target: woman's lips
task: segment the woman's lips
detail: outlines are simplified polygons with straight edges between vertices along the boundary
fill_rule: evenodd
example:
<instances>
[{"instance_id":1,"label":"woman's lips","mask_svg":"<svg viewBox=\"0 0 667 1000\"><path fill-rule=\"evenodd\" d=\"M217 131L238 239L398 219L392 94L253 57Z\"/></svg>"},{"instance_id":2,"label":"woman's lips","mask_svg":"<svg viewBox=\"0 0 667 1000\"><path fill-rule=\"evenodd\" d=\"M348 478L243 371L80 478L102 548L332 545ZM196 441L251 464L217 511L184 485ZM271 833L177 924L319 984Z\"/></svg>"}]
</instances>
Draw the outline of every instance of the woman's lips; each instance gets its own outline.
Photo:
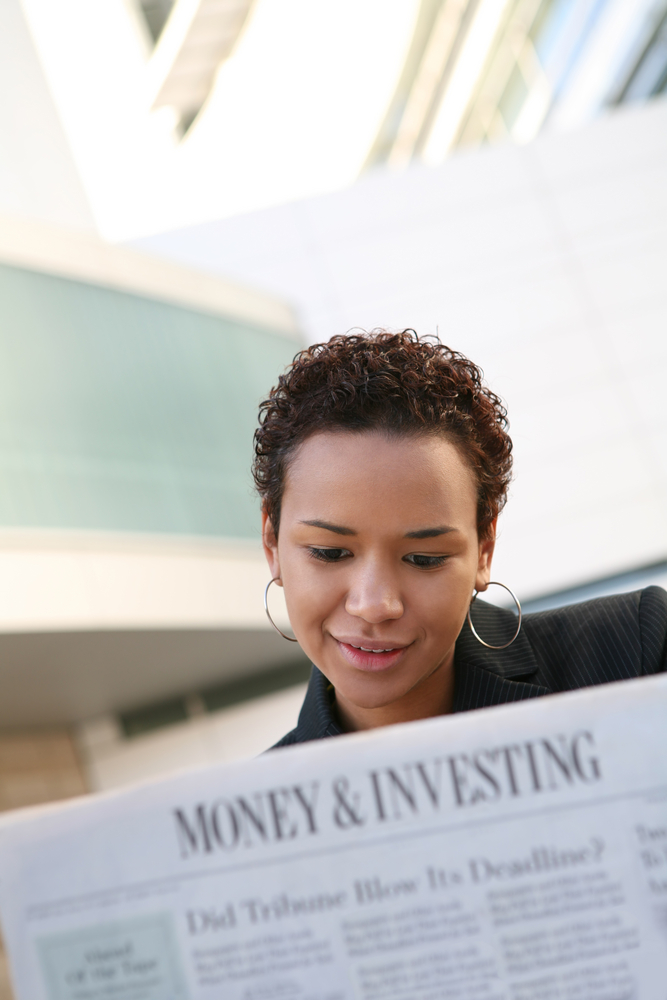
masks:
<instances>
[{"instance_id":1,"label":"woman's lips","mask_svg":"<svg viewBox=\"0 0 667 1000\"><path fill-rule=\"evenodd\" d=\"M336 640L342 654L348 662L358 669L370 672L382 671L394 666L400 659L409 646L402 646L391 649L383 649L381 641L371 647L371 640L364 644L367 648L361 648L348 642ZM374 650L381 650L381 652L374 652Z\"/></svg>"}]
</instances>

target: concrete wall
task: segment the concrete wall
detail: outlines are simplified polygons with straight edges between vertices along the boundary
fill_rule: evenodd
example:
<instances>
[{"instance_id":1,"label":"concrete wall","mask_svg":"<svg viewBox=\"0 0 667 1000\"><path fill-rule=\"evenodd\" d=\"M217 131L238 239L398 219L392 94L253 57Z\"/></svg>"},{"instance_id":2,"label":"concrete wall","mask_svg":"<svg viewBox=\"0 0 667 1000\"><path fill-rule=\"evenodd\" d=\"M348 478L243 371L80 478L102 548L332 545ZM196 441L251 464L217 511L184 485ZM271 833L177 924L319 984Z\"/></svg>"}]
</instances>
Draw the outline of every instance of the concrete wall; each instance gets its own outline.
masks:
<instances>
[{"instance_id":1,"label":"concrete wall","mask_svg":"<svg viewBox=\"0 0 667 1000\"><path fill-rule=\"evenodd\" d=\"M96 791L119 787L138 781L159 777L186 768L253 757L265 751L295 726L306 689L305 684L296 686L217 712L192 718L185 722L127 740L122 738L116 720L110 716L99 718L82 725L75 730L76 747L90 789Z\"/></svg>"},{"instance_id":2,"label":"concrete wall","mask_svg":"<svg viewBox=\"0 0 667 1000\"><path fill-rule=\"evenodd\" d=\"M32 806L69 798L83 794L89 790L80 761L78 752L69 733L63 730L28 731L0 736L0 811ZM13 996L6 957L0 935L0 1000L12 1000Z\"/></svg>"},{"instance_id":3,"label":"concrete wall","mask_svg":"<svg viewBox=\"0 0 667 1000\"><path fill-rule=\"evenodd\" d=\"M259 509L251 487L250 464L258 404L301 344L290 306L270 295L102 242L96 235L0 215L0 554L0 727L61 725L195 691L295 659L264 617L262 594L269 575L259 541ZM271 603L279 621L286 621L278 592Z\"/></svg>"},{"instance_id":4,"label":"concrete wall","mask_svg":"<svg viewBox=\"0 0 667 1000\"><path fill-rule=\"evenodd\" d=\"M0 811L35 805L84 794L88 789L76 750L68 731L48 730L0 735Z\"/></svg>"},{"instance_id":5,"label":"concrete wall","mask_svg":"<svg viewBox=\"0 0 667 1000\"><path fill-rule=\"evenodd\" d=\"M136 708L272 669L306 660L300 648L284 641L271 627L263 610L263 591L270 575L259 542L88 532L6 530L0 534L0 729L74 723L108 712ZM270 610L284 629L289 626L281 588L273 587Z\"/></svg>"},{"instance_id":6,"label":"concrete wall","mask_svg":"<svg viewBox=\"0 0 667 1000\"><path fill-rule=\"evenodd\" d=\"M0 212L37 219L85 230L94 229L94 221L82 183L28 27L20 0L0 0L0 121L3 137L0 146Z\"/></svg>"},{"instance_id":7,"label":"concrete wall","mask_svg":"<svg viewBox=\"0 0 667 1000\"><path fill-rule=\"evenodd\" d=\"M617 112L577 132L544 136L524 147L508 145L453 156L441 167L370 175L346 191L145 239L138 246L199 268L258 283L295 303L311 343L356 326L414 327L421 333L434 333L481 364L492 387L507 400L516 450L516 476L508 509L502 518L494 575L528 598L658 560L667 555L667 425L664 405L667 363L667 102L661 99L643 107Z\"/></svg>"},{"instance_id":8,"label":"concrete wall","mask_svg":"<svg viewBox=\"0 0 667 1000\"><path fill-rule=\"evenodd\" d=\"M22 6L100 232L109 239L125 239L163 227L211 218L211 212L227 214L341 186L357 177L402 67L420 0L267 0L255 4L231 57L220 66L204 111L181 144L174 129L175 113L168 107L151 110L155 70L160 68L160 45L151 60L132 0L22 0Z\"/></svg>"}]
</instances>

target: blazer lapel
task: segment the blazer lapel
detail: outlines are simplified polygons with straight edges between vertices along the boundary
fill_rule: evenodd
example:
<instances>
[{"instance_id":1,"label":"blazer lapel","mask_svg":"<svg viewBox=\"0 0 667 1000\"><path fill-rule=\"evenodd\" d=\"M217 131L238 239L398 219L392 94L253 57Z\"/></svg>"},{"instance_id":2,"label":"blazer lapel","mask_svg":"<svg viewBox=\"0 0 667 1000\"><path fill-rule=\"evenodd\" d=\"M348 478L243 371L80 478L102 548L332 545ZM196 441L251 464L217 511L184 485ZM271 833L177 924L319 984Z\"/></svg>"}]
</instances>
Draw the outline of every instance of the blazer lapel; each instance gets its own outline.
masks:
<instances>
[{"instance_id":1,"label":"blazer lapel","mask_svg":"<svg viewBox=\"0 0 667 1000\"><path fill-rule=\"evenodd\" d=\"M515 641L505 649L493 650L485 647L475 639L466 620L456 644L455 659L454 713L537 697L551 693L549 688L533 682L532 678L538 671L538 663L530 643L524 631L520 632ZM476 629L486 640L495 645L501 645L510 638L516 626L516 619L512 613L477 600L475 604L474 620Z\"/></svg>"},{"instance_id":2,"label":"blazer lapel","mask_svg":"<svg viewBox=\"0 0 667 1000\"><path fill-rule=\"evenodd\" d=\"M313 665L305 698L300 713L296 729L297 742L305 742L340 735L342 731L336 720L332 709L331 694L332 688L324 675Z\"/></svg>"},{"instance_id":3,"label":"blazer lapel","mask_svg":"<svg viewBox=\"0 0 667 1000\"><path fill-rule=\"evenodd\" d=\"M491 671L466 662L455 663L455 679L453 711L460 712L542 696L550 693L549 689L541 685L501 677Z\"/></svg>"}]
</instances>

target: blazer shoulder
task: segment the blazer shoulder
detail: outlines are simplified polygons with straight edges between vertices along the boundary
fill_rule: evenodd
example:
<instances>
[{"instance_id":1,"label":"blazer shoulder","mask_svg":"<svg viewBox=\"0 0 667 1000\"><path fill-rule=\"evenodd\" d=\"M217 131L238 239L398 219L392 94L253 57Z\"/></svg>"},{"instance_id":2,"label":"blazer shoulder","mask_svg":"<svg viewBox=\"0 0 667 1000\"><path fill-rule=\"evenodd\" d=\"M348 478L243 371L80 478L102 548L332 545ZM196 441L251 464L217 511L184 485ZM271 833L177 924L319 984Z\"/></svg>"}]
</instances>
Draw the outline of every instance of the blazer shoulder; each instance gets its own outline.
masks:
<instances>
[{"instance_id":1,"label":"blazer shoulder","mask_svg":"<svg viewBox=\"0 0 667 1000\"><path fill-rule=\"evenodd\" d=\"M660 586L651 586L640 592L639 615L640 629L644 654L646 673L655 673L667 671L667 591Z\"/></svg>"},{"instance_id":2,"label":"blazer shoulder","mask_svg":"<svg viewBox=\"0 0 667 1000\"><path fill-rule=\"evenodd\" d=\"M334 716L331 693L333 689L324 675L313 665L307 691L299 715L296 727L270 748L271 750L291 745L309 742L320 739L341 735L341 730Z\"/></svg>"},{"instance_id":3,"label":"blazer shoulder","mask_svg":"<svg viewBox=\"0 0 667 1000\"><path fill-rule=\"evenodd\" d=\"M525 616L526 633L539 662L544 681L554 690L564 690L635 677L665 669L665 644L667 640L667 593L656 586L645 590L610 596Z\"/></svg>"},{"instance_id":4,"label":"blazer shoulder","mask_svg":"<svg viewBox=\"0 0 667 1000\"><path fill-rule=\"evenodd\" d=\"M263 752L267 753L273 750L287 746L296 744L300 742L297 730L296 728L289 732L276 743Z\"/></svg>"}]
</instances>

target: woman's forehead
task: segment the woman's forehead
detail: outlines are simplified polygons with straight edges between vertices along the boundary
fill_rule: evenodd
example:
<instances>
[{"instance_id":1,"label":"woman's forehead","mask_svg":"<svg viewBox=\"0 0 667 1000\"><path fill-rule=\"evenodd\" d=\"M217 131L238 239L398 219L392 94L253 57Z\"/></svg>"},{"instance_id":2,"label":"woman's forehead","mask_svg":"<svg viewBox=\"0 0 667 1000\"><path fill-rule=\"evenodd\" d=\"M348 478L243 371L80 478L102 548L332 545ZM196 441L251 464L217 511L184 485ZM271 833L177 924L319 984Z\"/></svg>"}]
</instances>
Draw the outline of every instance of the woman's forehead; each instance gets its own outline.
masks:
<instances>
[{"instance_id":1,"label":"woman's forehead","mask_svg":"<svg viewBox=\"0 0 667 1000\"><path fill-rule=\"evenodd\" d=\"M375 431L323 431L308 437L293 457L287 472L282 507L282 516L292 516L300 520L328 520L332 517L361 521L380 517L385 522L415 523L414 530L433 526L420 522L436 519L437 524L446 516L457 521L476 523L477 490L474 474L462 458L458 449L448 438L440 435L389 435Z\"/></svg>"}]
</instances>

